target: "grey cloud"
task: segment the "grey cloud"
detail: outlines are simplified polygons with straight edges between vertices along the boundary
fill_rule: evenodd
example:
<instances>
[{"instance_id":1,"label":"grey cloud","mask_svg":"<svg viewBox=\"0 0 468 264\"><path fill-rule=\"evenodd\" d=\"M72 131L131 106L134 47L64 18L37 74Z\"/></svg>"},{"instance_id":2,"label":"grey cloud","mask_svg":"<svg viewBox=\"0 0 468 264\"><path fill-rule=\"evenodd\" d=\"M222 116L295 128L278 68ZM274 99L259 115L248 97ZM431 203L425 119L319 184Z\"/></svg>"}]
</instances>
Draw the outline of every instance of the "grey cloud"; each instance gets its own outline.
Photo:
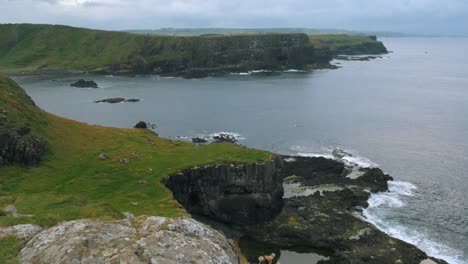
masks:
<instances>
[{"instance_id":1,"label":"grey cloud","mask_svg":"<svg viewBox=\"0 0 468 264\"><path fill-rule=\"evenodd\" d=\"M0 0L2 11L0 23L8 22L13 23L25 22L40 23L56 23L97 28L112 29L178 27L293 27L336 28L366 30L378 30L432 33L447 33L468 34L468 28L461 25L468 25L468 1L464 0L301 0L274 0L264 1L242 0L121 0Z\"/></svg>"}]
</instances>

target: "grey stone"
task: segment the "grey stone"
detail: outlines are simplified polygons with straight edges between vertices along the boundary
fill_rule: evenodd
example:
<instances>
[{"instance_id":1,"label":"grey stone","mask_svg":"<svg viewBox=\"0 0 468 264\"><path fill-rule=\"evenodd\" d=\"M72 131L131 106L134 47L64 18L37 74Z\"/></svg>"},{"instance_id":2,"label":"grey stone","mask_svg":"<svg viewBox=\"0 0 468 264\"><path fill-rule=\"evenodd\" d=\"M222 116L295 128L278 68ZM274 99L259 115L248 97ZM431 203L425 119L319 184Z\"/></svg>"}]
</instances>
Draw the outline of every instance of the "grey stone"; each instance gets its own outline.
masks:
<instances>
[{"instance_id":1,"label":"grey stone","mask_svg":"<svg viewBox=\"0 0 468 264\"><path fill-rule=\"evenodd\" d=\"M112 222L101 222L94 220L82 220L66 222L46 230L40 233L27 243L20 253L20 262L25 264L36 263L79 263L84 264L105 263L126 263L145 264L149 263L172 264L178 263L223 264L239 263L235 250L223 235L207 226L187 217L175 218L155 217L137 218L134 222L127 220Z\"/></svg>"},{"instance_id":2,"label":"grey stone","mask_svg":"<svg viewBox=\"0 0 468 264\"><path fill-rule=\"evenodd\" d=\"M26 239L30 238L34 236L38 233L42 231L42 228L39 226L28 224L24 224L20 225L17 225L5 228L0 228L0 239L5 237L14 236L22 239Z\"/></svg>"},{"instance_id":3,"label":"grey stone","mask_svg":"<svg viewBox=\"0 0 468 264\"><path fill-rule=\"evenodd\" d=\"M109 159L109 156L105 153L100 153L99 156L100 161L101 160L105 160Z\"/></svg>"},{"instance_id":4,"label":"grey stone","mask_svg":"<svg viewBox=\"0 0 468 264\"><path fill-rule=\"evenodd\" d=\"M3 209L3 213L4 212L13 216L13 217L17 217L18 216L18 212L17 208L14 205L10 205L6 207Z\"/></svg>"}]
</instances>

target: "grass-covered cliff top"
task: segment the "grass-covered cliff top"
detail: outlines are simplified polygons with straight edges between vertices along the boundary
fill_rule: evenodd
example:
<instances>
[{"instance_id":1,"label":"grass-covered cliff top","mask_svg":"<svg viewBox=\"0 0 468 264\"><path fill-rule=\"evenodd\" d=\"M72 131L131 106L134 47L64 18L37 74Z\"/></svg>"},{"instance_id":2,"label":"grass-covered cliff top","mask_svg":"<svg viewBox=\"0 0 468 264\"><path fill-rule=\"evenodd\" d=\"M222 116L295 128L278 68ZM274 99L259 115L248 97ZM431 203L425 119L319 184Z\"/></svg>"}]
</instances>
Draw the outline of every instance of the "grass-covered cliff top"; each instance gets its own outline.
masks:
<instances>
[{"instance_id":1,"label":"grass-covered cliff top","mask_svg":"<svg viewBox=\"0 0 468 264\"><path fill-rule=\"evenodd\" d=\"M97 70L108 67L118 67L129 64L135 67L155 66L162 67L175 65L173 71L182 65L186 66L209 65L212 58L212 52L218 50L239 49L240 43L249 45L251 41L262 40L266 43L282 43L281 38L306 38L305 34L275 34L223 36L204 36L180 37L136 34L121 32L96 30L57 25L15 24L0 24L0 72L6 73L47 69L74 70ZM303 40L303 44L307 45L307 41Z\"/></svg>"},{"instance_id":2,"label":"grass-covered cliff top","mask_svg":"<svg viewBox=\"0 0 468 264\"><path fill-rule=\"evenodd\" d=\"M0 166L0 210L12 204L18 209L19 216L0 215L0 227L23 223L33 223L49 227L59 221L85 218L118 219L123 217L122 213L130 212L136 215L180 216L186 213L173 198L172 193L159 181L167 175L188 167L219 162L252 162L269 158L270 153L246 148L231 144L211 144L203 146L197 146L191 143L164 139L157 136L150 130L142 129L120 129L89 125L48 114L30 103L24 91L8 78L0 75L0 111L6 113L7 122L2 125L11 127L27 125L31 128L31 132L47 141L48 151L38 166L32 168L16 165ZM102 161L98 156L105 152L110 158ZM120 159L127 159L129 164L122 163Z\"/></svg>"},{"instance_id":3,"label":"grass-covered cliff top","mask_svg":"<svg viewBox=\"0 0 468 264\"><path fill-rule=\"evenodd\" d=\"M366 36L339 35L311 35L309 39L305 33L255 33L228 35L209 34L202 36L176 36L145 34L136 34L123 32L96 30L57 25L17 24L0 24L0 72L11 73L53 70L70 70L91 71L122 74L170 74L195 69L209 72L213 71L238 69L242 71L264 68L296 68L311 65L327 65L331 58L331 54L337 51L343 51L343 47L351 47L351 52L374 53L375 47L385 50L382 43ZM315 52L314 48L321 48L320 52Z\"/></svg>"}]
</instances>

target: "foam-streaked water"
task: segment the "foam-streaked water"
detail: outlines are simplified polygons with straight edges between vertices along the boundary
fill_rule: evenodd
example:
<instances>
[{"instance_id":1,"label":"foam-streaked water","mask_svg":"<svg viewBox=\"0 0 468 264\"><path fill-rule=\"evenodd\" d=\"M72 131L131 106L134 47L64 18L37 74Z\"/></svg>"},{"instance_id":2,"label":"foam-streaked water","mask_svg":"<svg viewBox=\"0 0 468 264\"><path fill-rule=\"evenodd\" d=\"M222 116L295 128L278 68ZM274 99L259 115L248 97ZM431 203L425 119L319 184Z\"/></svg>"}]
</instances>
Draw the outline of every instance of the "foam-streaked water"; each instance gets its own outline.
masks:
<instances>
[{"instance_id":1,"label":"foam-streaked water","mask_svg":"<svg viewBox=\"0 0 468 264\"><path fill-rule=\"evenodd\" d=\"M103 89L79 89L68 86L77 77L22 77L17 79L39 105L52 113L94 124L131 128L139 119L159 124L158 131L164 137L178 137L205 136L222 131L235 132L243 144L283 153L318 153L328 155L336 147L353 154L347 162L377 165L396 179L389 193L372 195L370 202L371 206L364 213L364 217L386 232L416 245L432 255L443 258L452 263L468 263L468 132L468 53L464 51L468 45L468 39L385 39L385 45L394 52L380 59L367 62L353 61L340 61L342 69L319 71L309 74L294 71L275 75L258 73L192 80L173 78L91 76ZM109 97L141 98L140 103L96 104L92 101Z\"/></svg>"}]
</instances>

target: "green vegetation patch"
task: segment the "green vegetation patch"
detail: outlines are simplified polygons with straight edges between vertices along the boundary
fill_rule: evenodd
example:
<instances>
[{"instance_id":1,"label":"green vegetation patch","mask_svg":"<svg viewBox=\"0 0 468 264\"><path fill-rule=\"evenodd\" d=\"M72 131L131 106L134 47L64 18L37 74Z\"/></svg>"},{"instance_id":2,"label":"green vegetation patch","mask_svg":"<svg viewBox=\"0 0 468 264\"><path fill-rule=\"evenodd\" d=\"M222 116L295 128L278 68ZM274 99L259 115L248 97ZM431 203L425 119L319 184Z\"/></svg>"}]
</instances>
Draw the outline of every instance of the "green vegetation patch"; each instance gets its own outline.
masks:
<instances>
[{"instance_id":1,"label":"green vegetation patch","mask_svg":"<svg viewBox=\"0 0 468 264\"><path fill-rule=\"evenodd\" d=\"M17 257L22 245L23 245L24 241L15 237L9 237L1 239L0 240L0 263L5 264L15 264L19 263L18 257Z\"/></svg>"}]
</instances>

